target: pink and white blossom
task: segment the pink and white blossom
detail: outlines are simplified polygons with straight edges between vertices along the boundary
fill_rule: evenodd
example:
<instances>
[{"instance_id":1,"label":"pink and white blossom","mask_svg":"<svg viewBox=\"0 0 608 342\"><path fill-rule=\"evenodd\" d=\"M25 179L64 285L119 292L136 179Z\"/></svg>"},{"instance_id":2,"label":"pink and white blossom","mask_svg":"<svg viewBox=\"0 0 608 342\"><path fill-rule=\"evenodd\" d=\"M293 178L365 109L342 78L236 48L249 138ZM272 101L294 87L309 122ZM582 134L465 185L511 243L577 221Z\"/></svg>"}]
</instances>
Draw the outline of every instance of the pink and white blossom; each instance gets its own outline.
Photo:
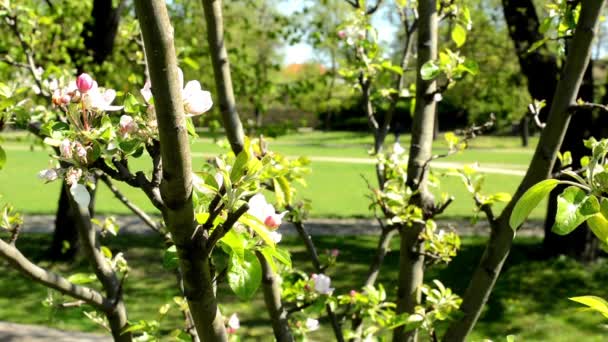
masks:
<instances>
[{"instance_id":1,"label":"pink and white blossom","mask_svg":"<svg viewBox=\"0 0 608 342\"><path fill-rule=\"evenodd\" d=\"M263 222L268 229L273 230L278 229L282 222L283 217L285 216L287 212L277 214L273 205L268 203L265 198L262 194L255 194L248 202L249 208L248 213Z\"/></svg>"},{"instance_id":2,"label":"pink and white blossom","mask_svg":"<svg viewBox=\"0 0 608 342\"><path fill-rule=\"evenodd\" d=\"M81 93L86 93L93 88L93 87L96 83L90 75L86 73L82 73L82 74L78 76L76 81L76 85L78 89Z\"/></svg>"},{"instance_id":3,"label":"pink and white blossom","mask_svg":"<svg viewBox=\"0 0 608 342\"><path fill-rule=\"evenodd\" d=\"M38 175L39 178L47 182L50 182L55 180L58 178L58 174L56 170L52 168L48 169L46 169L39 172Z\"/></svg>"},{"instance_id":4,"label":"pink and white blossom","mask_svg":"<svg viewBox=\"0 0 608 342\"><path fill-rule=\"evenodd\" d=\"M121 135L125 136L129 134L131 134L137 131L138 127L137 123L134 120L130 115L122 115L120 119L119 126L119 130L121 134Z\"/></svg>"},{"instance_id":5,"label":"pink and white blossom","mask_svg":"<svg viewBox=\"0 0 608 342\"><path fill-rule=\"evenodd\" d=\"M93 88L87 93L83 95L83 100L86 106L93 109L103 111L117 111L122 110L125 106L114 106L110 104L114 101L116 95L116 91L112 89L106 89L102 91L97 85L97 83L95 83Z\"/></svg>"},{"instance_id":6,"label":"pink and white blossom","mask_svg":"<svg viewBox=\"0 0 608 342\"><path fill-rule=\"evenodd\" d=\"M321 274L312 274L311 279L313 280L314 286L315 291L319 293L320 294L327 294L327 295L332 293L334 289L330 287L331 283L331 279L327 275Z\"/></svg>"},{"instance_id":7,"label":"pink and white blossom","mask_svg":"<svg viewBox=\"0 0 608 342\"><path fill-rule=\"evenodd\" d=\"M230 316L230 317L227 324L227 332L232 334L236 332L236 330L240 328L240 322L238 317L236 313L235 313Z\"/></svg>"},{"instance_id":8,"label":"pink and white blossom","mask_svg":"<svg viewBox=\"0 0 608 342\"><path fill-rule=\"evenodd\" d=\"M182 97L185 111L187 116L194 116L202 114L208 111L212 107L213 103L210 92L202 90L201 86L199 82L195 80L187 82L185 86L182 93Z\"/></svg>"},{"instance_id":9,"label":"pink and white blossom","mask_svg":"<svg viewBox=\"0 0 608 342\"><path fill-rule=\"evenodd\" d=\"M66 138L61 142L59 146L60 156L66 159L71 159L73 154L72 142L68 139Z\"/></svg>"},{"instance_id":10,"label":"pink and white blossom","mask_svg":"<svg viewBox=\"0 0 608 342\"><path fill-rule=\"evenodd\" d=\"M67 184L70 185L76 184L81 178L82 176L82 171L81 169L73 168L69 168L67 172L66 171L65 179Z\"/></svg>"},{"instance_id":11,"label":"pink and white blossom","mask_svg":"<svg viewBox=\"0 0 608 342\"><path fill-rule=\"evenodd\" d=\"M77 141L73 143L73 149L74 153L78 158L81 162L86 163L87 161L87 152L86 148L79 142Z\"/></svg>"}]
</instances>

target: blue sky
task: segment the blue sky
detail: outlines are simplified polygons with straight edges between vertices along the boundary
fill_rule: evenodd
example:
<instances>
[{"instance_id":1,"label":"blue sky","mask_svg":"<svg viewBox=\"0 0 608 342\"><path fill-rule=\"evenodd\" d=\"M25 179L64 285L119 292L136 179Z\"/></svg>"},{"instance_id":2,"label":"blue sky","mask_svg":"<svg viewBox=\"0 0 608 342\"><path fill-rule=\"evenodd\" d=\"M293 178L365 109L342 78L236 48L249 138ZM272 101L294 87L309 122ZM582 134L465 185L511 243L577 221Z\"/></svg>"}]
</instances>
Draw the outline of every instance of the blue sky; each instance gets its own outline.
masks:
<instances>
[{"instance_id":1,"label":"blue sky","mask_svg":"<svg viewBox=\"0 0 608 342\"><path fill-rule=\"evenodd\" d=\"M300 43L290 46L286 46L283 51L284 55L284 64L301 63L314 59L314 52L311 46L306 43ZM396 29L396 27L387 20L385 13L380 12L373 16L372 22L378 31L379 37L394 37ZM290 14L302 8L306 4L310 4L312 1L302 0L281 0L277 6L280 11L285 14Z\"/></svg>"}]
</instances>

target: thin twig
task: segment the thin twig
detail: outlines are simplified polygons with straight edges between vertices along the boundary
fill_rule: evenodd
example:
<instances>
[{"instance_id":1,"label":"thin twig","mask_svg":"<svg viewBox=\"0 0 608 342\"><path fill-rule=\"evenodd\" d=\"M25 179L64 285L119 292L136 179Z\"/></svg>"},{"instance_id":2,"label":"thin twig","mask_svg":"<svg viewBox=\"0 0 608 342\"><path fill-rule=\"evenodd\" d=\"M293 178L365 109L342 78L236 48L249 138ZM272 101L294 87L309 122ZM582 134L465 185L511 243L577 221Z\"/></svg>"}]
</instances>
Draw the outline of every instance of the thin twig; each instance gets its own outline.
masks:
<instances>
[{"instance_id":1,"label":"thin twig","mask_svg":"<svg viewBox=\"0 0 608 342\"><path fill-rule=\"evenodd\" d=\"M209 258L213 249L217 242L231 229L241 216L247 212L249 208L249 204L245 203L236 210L236 211L229 213L227 218L225 222L217 227L211 234L205 245L208 256Z\"/></svg>"}]
</instances>

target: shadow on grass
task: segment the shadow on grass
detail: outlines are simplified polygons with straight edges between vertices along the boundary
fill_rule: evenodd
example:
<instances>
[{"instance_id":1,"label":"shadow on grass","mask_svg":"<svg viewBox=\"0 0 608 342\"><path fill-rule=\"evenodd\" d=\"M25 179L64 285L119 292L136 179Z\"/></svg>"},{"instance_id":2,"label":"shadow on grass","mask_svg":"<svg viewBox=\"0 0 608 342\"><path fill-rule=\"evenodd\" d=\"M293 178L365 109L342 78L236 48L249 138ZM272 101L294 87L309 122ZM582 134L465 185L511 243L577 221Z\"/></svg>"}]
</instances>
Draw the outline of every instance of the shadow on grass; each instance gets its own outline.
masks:
<instances>
[{"instance_id":1,"label":"shadow on grass","mask_svg":"<svg viewBox=\"0 0 608 342\"><path fill-rule=\"evenodd\" d=\"M521 340L550 341L602 341L602 315L586 312L577 312L578 304L568 301L568 297L583 295L607 296L608 264L603 260L591 265L582 265L571 259L563 257L545 260L540 258L540 238L518 238L471 340L490 338L499 341L509 334L516 334ZM152 319L160 306L171 301L177 294L174 275L161 267L163 241L153 236L123 236L105 239L103 244L109 246L113 252L123 251L131 269L125 288L126 299L131 319ZM47 289L33 284L0 262L0 320L10 320L24 323L45 324L56 327L88 331L99 329L81 314L89 308L51 310L40 305L47 295ZM329 270L337 295L359 288L367 272L369 260L373 257L376 240L374 236L324 236L314 238L320 253L336 248L340 250L337 266ZM426 274L426 280L439 279L457 293L462 294L485 246L486 237L465 237L461 251L449 266L433 266ZM246 334L253 340L265 340L270 332L269 323L264 312L262 295L258 293L254 299L246 303L239 301L224 284L218 288L225 315L238 311ZM44 249L50 242L50 236L30 234L21 237L17 243L23 253L43 266L47 266L64 275L76 272L90 272L86 260L79 260L73 264L52 264L43 259ZM398 271L398 240L394 239L391 245L392 249L387 256L379 280L390 294L395 294ZM294 237L286 237L281 244L291 250L294 265L307 272L313 272L304 247ZM177 310L173 310L163 324L163 329L168 331L181 326L181 318ZM326 325L316 336L324 340L330 340L331 333ZM70 299L58 297L62 302Z\"/></svg>"}]
</instances>

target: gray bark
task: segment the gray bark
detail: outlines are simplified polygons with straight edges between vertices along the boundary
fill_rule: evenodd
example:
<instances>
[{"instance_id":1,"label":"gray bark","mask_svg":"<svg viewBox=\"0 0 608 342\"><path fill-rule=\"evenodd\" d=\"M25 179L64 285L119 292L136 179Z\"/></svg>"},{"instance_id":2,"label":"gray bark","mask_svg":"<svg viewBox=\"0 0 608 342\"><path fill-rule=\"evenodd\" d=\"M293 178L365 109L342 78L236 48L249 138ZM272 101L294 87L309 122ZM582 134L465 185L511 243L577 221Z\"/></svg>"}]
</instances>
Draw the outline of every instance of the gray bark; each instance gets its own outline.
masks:
<instances>
[{"instance_id":1,"label":"gray bark","mask_svg":"<svg viewBox=\"0 0 608 342\"><path fill-rule=\"evenodd\" d=\"M570 106L575 103L577 94L590 57L592 44L598 26L600 14L605 1L585 0L582 4L582 8L575 34L572 41L571 52L567 58L565 66L554 96L546 126L543 130L537 147L527 172L511 201L493 224L491 235L479 264L475 270L463 298L461 309L463 316L450 325L444 337L444 341L464 341L476 323L483 308L486 303L510 250L514 233L509 224L509 219L516 203L529 188L539 182L550 177L558 152L566 132L570 119Z\"/></svg>"}]
</instances>

